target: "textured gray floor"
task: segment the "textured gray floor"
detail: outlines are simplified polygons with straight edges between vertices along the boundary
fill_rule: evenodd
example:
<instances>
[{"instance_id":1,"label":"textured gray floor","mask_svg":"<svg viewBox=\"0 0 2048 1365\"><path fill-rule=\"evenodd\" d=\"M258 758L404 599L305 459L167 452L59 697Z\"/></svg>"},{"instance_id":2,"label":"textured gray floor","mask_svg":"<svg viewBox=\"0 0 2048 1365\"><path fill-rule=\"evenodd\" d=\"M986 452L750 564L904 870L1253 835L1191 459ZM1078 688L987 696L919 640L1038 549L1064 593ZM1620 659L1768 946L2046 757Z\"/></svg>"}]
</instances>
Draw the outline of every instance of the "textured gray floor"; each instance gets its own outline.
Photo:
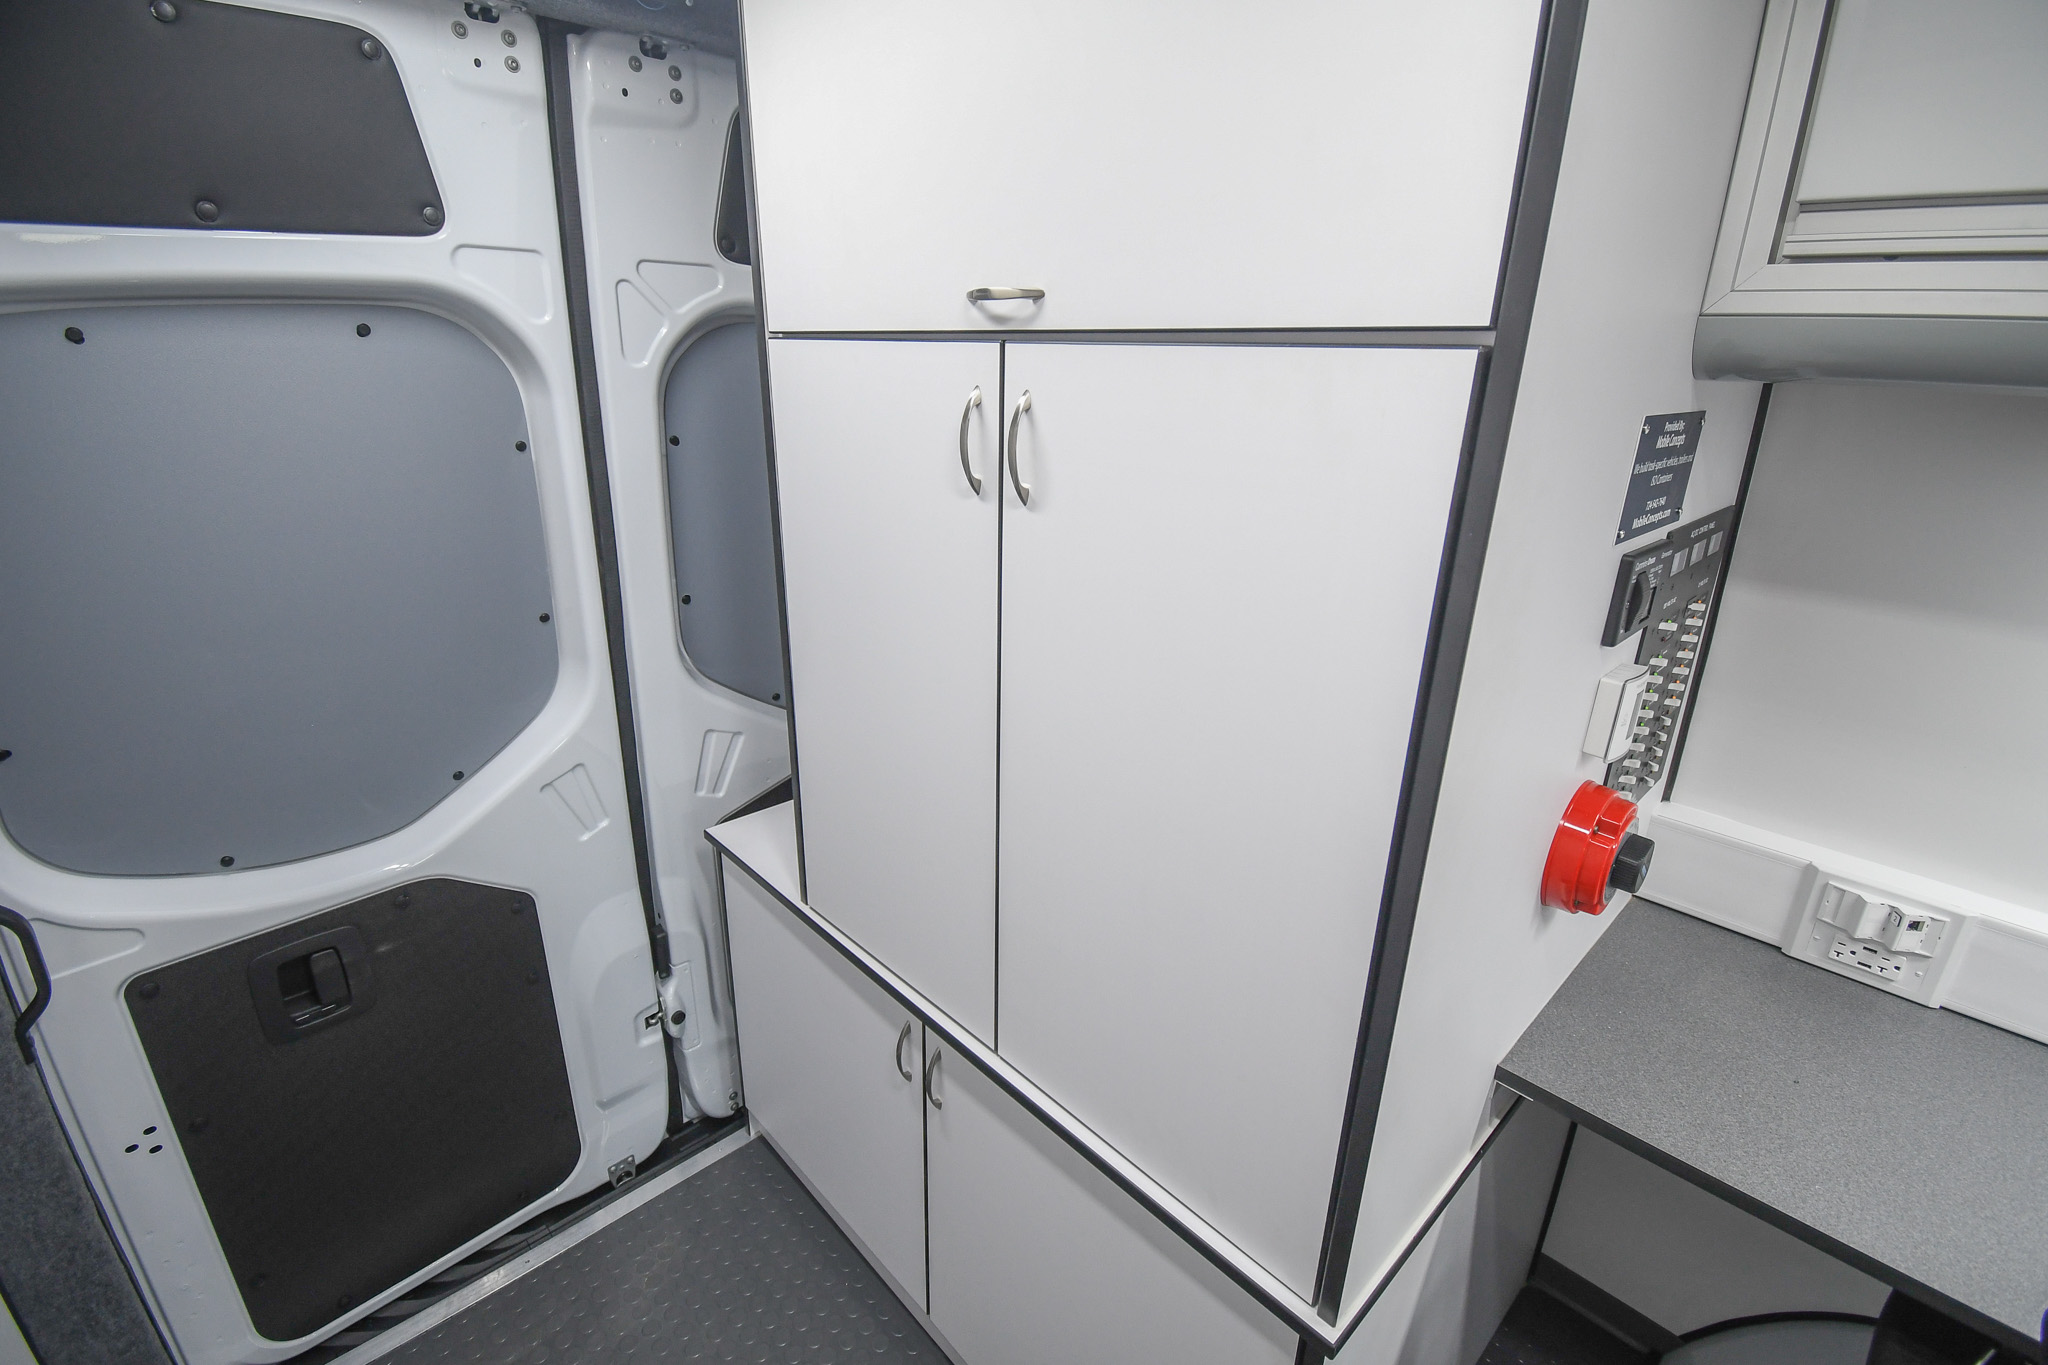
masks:
<instances>
[{"instance_id":1,"label":"textured gray floor","mask_svg":"<svg viewBox=\"0 0 2048 1365\"><path fill-rule=\"evenodd\" d=\"M1697 1175L1801 1236L1869 1258L1871 1272L1896 1285L1913 1281L1950 1300L1957 1316L2013 1342L2037 1339L2048 1304L2048 1063L2048 1047L1947 1010L1931 1010L1786 956L1777 948L1640 899L1628 905L1503 1061L1498 1072L1507 1085Z\"/></svg>"},{"instance_id":2,"label":"textured gray floor","mask_svg":"<svg viewBox=\"0 0 2048 1365\"><path fill-rule=\"evenodd\" d=\"M757 1139L382 1359L392 1365L611 1365L616 1362L732 1362L736 1365L793 1365L832 1361L944 1365L944 1356L769 1147Z\"/></svg>"}]
</instances>

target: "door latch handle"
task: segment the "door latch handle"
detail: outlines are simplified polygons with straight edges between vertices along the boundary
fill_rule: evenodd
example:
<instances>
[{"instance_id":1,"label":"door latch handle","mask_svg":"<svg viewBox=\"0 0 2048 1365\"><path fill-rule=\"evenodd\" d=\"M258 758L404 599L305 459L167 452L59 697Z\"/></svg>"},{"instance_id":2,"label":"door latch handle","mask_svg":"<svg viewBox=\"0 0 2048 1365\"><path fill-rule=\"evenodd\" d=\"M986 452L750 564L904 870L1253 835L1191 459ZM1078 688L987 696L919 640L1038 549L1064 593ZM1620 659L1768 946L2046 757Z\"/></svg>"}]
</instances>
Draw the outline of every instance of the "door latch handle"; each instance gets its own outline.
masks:
<instances>
[{"instance_id":1,"label":"door latch handle","mask_svg":"<svg viewBox=\"0 0 2048 1365\"><path fill-rule=\"evenodd\" d=\"M36 1059L35 1047L30 1032L47 1008L51 997L51 984L44 958L32 927L27 919L12 909L0 906L0 926L10 930L20 942L35 989L34 995L21 1010L14 1024L15 1039L26 1064L33 1065Z\"/></svg>"}]
</instances>

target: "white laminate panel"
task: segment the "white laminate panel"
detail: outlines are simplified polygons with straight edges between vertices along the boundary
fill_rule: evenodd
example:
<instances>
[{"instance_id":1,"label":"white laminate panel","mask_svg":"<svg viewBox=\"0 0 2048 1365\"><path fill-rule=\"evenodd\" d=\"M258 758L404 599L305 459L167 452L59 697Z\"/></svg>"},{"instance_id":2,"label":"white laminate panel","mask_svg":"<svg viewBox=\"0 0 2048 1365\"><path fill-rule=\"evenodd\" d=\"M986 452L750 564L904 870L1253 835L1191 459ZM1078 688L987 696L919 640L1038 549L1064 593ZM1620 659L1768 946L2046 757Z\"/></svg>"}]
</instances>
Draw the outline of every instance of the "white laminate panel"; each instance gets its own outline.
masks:
<instances>
[{"instance_id":1,"label":"white laminate panel","mask_svg":"<svg viewBox=\"0 0 2048 1365\"><path fill-rule=\"evenodd\" d=\"M1141 1360L1180 1365L1283 1365L1294 1358L1295 1335L960 1057L933 1039L943 1051L933 1089L944 1108L927 1108L932 1320L961 1358L975 1365L1124 1365Z\"/></svg>"},{"instance_id":2,"label":"white laminate panel","mask_svg":"<svg viewBox=\"0 0 2048 1365\"><path fill-rule=\"evenodd\" d=\"M856 6L803 0L750 0L744 12L753 154L768 316L775 331L1049 328L1488 326L1516 171L1539 16L1538 0L1479 0L1454 6L1324 0L1251 10L1219 0L1106 5L1087 0L881 0ZM1046 289L1043 305L973 306L968 289L1004 285Z\"/></svg>"},{"instance_id":3,"label":"white laminate panel","mask_svg":"<svg viewBox=\"0 0 2048 1365\"><path fill-rule=\"evenodd\" d=\"M921 1289L925 1281L922 1126L919 1075L922 1029L831 946L797 921L744 873L725 866L723 872L746 1104L755 1120L901 1286Z\"/></svg>"},{"instance_id":4,"label":"white laminate panel","mask_svg":"<svg viewBox=\"0 0 2048 1365\"><path fill-rule=\"evenodd\" d=\"M1298 1293L1311 1293L1450 500L1473 380L1474 352L1338 348L1009 345L1006 403L1030 390L1034 404L1020 427L1020 476L1034 489L1028 507L1005 495L998 1050Z\"/></svg>"},{"instance_id":5,"label":"white laminate panel","mask_svg":"<svg viewBox=\"0 0 2048 1365\"><path fill-rule=\"evenodd\" d=\"M806 901L984 1039L993 1038L997 656L998 493L995 446L1000 357L995 343L858 342L777 339L769 351ZM970 460L985 485L978 496L968 484L959 449L962 413L976 386L984 397L967 422Z\"/></svg>"}]
</instances>

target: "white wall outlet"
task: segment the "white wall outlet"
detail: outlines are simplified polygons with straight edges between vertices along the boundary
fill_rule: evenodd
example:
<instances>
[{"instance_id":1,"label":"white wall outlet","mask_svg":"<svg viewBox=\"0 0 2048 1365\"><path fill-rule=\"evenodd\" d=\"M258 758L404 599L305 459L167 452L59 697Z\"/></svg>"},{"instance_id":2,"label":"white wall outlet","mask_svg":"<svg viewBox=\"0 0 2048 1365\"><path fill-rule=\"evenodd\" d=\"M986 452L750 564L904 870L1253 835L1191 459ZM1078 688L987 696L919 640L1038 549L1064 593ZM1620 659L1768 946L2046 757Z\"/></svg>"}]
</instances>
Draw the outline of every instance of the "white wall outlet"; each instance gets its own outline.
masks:
<instances>
[{"instance_id":1,"label":"white wall outlet","mask_svg":"<svg viewBox=\"0 0 2048 1365\"><path fill-rule=\"evenodd\" d=\"M1821 871L1812 880L1803 910L1784 949L1786 953L1929 1006L1940 1006L1944 994L1948 967L1955 959L1964 917L1951 910L1937 910L1902 896Z\"/></svg>"},{"instance_id":2,"label":"white wall outlet","mask_svg":"<svg viewBox=\"0 0 2048 1365\"><path fill-rule=\"evenodd\" d=\"M1648 685L1649 666L1630 663L1613 668L1599 680L1582 747L1583 752L1598 758L1604 763L1612 763L1627 754L1634 739L1633 731Z\"/></svg>"}]
</instances>

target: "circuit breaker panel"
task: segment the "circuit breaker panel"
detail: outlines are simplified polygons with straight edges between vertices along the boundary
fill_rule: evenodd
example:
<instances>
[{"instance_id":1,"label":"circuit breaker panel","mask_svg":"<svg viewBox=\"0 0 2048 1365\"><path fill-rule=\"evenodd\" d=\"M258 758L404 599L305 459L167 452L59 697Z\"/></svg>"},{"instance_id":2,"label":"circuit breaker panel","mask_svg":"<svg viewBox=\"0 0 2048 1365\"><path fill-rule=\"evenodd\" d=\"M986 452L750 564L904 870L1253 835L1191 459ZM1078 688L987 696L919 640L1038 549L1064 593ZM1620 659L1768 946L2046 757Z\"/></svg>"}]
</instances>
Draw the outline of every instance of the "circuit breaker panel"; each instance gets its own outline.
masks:
<instances>
[{"instance_id":1,"label":"circuit breaker panel","mask_svg":"<svg viewBox=\"0 0 2048 1365\"><path fill-rule=\"evenodd\" d=\"M1604 783L1638 801L1668 772L1716 602L1735 507L1731 506L1672 530L1663 541L1628 552L1622 560L1607 620L1607 643L1618 643L1633 630L1641 630L1634 661L1648 670L1630 729L1627 750L1607 766Z\"/></svg>"}]
</instances>

